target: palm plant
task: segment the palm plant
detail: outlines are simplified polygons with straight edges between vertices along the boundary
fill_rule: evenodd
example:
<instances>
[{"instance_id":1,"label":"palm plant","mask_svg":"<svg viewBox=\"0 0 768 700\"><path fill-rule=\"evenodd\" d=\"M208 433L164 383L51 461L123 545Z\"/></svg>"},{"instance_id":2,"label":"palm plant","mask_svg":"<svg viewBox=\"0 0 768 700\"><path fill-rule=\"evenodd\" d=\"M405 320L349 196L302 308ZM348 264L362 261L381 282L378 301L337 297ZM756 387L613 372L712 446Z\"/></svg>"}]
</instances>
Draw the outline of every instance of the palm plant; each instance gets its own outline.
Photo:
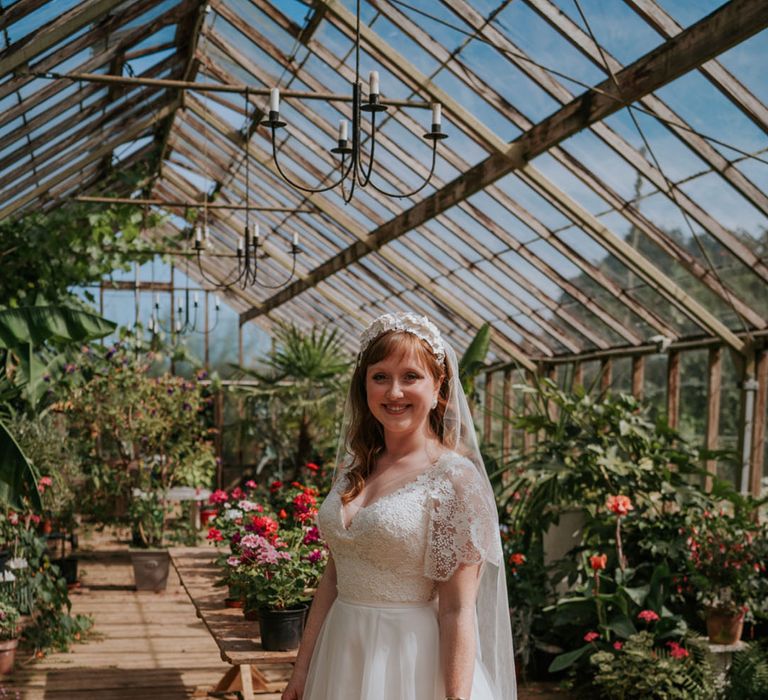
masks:
<instances>
[{"instance_id":1,"label":"palm plant","mask_svg":"<svg viewBox=\"0 0 768 700\"><path fill-rule=\"evenodd\" d=\"M275 348L264 360L266 371L241 368L243 374L258 379L258 387L241 387L252 410L252 415L248 420L264 439L266 451L275 457L280 474L285 462L292 462L294 479L299 477L301 470L312 457L314 452L326 452L334 442L342 409L341 398L351 359L345 351L339 337L338 331L313 327L309 333L304 333L294 325L279 325L275 331Z\"/></svg>"}]
</instances>

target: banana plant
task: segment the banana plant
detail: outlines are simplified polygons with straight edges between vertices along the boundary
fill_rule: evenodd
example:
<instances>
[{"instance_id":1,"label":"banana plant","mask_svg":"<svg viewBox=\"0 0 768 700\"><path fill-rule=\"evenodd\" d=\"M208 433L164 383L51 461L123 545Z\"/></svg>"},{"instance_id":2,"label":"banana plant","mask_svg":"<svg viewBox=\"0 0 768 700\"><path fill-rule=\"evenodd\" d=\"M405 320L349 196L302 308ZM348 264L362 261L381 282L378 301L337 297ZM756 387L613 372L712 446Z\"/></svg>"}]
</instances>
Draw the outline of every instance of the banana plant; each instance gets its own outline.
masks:
<instances>
[{"instance_id":1,"label":"banana plant","mask_svg":"<svg viewBox=\"0 0 768 700\"><path fill-rule=\"evenodd\" d=\"M16 397L24 398L33 409L38 406L46 390L45 375L51 374L65 363L65 353L45 348L84 342L107 335L115 330L116 324L90 312L64 306L51 306L39 304L35 306L0 309L0 409ZM12 507L21 507L21 497L26 494L35 508L39 509L41 505L34 468L2 420L7 411L0 410L0 501Z\"/></svg>"}]
</instances>

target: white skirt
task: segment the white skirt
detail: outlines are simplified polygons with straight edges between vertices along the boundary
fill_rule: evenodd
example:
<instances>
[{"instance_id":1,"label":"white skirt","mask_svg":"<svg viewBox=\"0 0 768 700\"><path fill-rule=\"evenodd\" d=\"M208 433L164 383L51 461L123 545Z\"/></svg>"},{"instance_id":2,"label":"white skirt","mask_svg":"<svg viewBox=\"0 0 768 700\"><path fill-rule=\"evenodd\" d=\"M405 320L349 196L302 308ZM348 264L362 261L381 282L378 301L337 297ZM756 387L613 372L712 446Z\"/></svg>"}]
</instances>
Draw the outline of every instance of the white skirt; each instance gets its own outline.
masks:
<instances>
[{"instance_id":1,"label":"white skirt","mask_svg":"<svg viewBox=\"0 0 768 700\"><path fill-rule=\"evenodd\" d=\"M337 598L328 612L318 637L308 673L303 700L445 700L445 691L440 662L437 609L435 603L396 603L389 605L352 603ZM476 659L471 695L471 700L495 700L487 672L481 661Z\"/></svg>"}]
</instances>

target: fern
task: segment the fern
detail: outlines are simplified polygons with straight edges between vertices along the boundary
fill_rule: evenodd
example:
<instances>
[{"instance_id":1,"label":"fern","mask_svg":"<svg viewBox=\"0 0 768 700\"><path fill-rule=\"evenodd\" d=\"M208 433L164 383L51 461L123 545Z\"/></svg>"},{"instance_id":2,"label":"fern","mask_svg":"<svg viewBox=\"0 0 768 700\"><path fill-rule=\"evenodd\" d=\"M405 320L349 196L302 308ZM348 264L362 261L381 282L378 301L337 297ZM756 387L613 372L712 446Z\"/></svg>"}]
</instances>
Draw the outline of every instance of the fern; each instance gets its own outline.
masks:
<instances>
[{"instance_id":1,"label":"fern","mask_svg":"<svg viewBox=\"0 0 768 700\"><path fill-rule=\"evenodd\" d=\"M734 655L732 663L728 673L725 700L768 700L768 651L765 647L758 644L752 644L745 650Z\"/></svg>"}]
</instances>

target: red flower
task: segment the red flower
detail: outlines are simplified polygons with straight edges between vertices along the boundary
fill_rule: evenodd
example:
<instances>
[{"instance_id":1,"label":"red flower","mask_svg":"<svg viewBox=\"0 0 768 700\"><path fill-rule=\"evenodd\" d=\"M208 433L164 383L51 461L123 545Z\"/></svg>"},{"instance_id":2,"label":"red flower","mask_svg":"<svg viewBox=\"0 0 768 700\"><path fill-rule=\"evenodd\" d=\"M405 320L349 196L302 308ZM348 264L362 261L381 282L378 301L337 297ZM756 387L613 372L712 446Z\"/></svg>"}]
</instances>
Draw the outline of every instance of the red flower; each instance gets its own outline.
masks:
<instances>
[{"instance_id":1,"label":"red flower","mask_svg":"<svg viewBox=\"0 0 768 700\"><path fill-rule=\"evenodd\" d=\"M227 501L229 497L225 491L220 489L218 489L213 492L209 498L209 502L214 504L223 503Z\"/></svg>"},{"instance_id":2,"label":"red flower","mask_svg":"<svg viewBox=\"0 0 768 700\"><path fill-rule=\"evenodd\" d=\"M671 641L666 643L670 650L670 657L677 659L681 659L685 658L689 656L688 650L682 647L678 642Z\"/></svg>"},{"instance_id":3,"label":"red flower","mask_svg":"<svg viewBox=\"0 0 768 700\"><path fill-rule=\"evenodd\" d=\"M270 492L274 493L283 487L283 482L279 480L278 480L271 482L270 488Z\"/></svg>"},{"instance_id":4,"label":"red flower","mask_svg":"<svg viewBox=\"0 0 768 700\"><path fill-rule=\"evenodd\" d=\"M240 500L244 498L245 494L243 490L238 486L233 489L231 493L231 496L233 500Z\"/></svg>"},{"instance_id":5,"label":"red flower","mask_svg":"<svg viewBox=\"0 0 768 700\"><path fill-rule=\"evenodd\" d=\"M216 542L223 541L223 536L221 531L215 528L211 528L208 532L207 539Z\"/></svg>"},{"instance_id":6,"label":"red flower","mask_svg":"<svg viewBox=\"0 0 768 700\"><path fill-rule=\"evenodd\" d=\"M311 471L313 472L317 472L319 470L319 466L312 462L310 462L306 464L306 468Z\"/></svg>"},{"instance_id":7,"label":"red flower","mask_svg":"<svg viewBox=\"0 0 768 700\"><path fill-rule=\"evenodd\" d=\"M514 553L509 557L509 562L514 565L521 565L525 562L526 558L523 553Z\"/></svg>"},{"instance_id":8,"label":"red flower","mask_svg":"<svg viewBox=\"0 0 768 700\"><path fill-rule=\"evenodd\" d=\"M607 554L602 554L600 555L593 555L589 557L589 565L595 572L600 570L604 570L607 565Z\"/></svg>"},{"instance_id":9,"label":"red flower","mask_svg":"<svg viewBox=\"0 0 768 700\"><path fill-rule=\"evenodd\" d=\"M252 479L246 482L245 486L250 489L254 489L257 488L257 483Z\"/></svg>"},{"instance_id":10,"label":"red flower","mask_svg":"<svg viewBox=\"0 0 768 700\"><path fill-rule=\"evenodd\" d=\"M637 615L638 619L639 619L647 623L658 621L660 619L658 614L655 611L648 609L642 611Z\"/></svg>"},{"instance_id":11,"label":"red flower","mask_svg":"<svg viewBox=\"0 0 768 700\"><path fill-rule=\"evenodd\" d=\"M615 650L620 651L623 647L623 643L620 641L616 641L615 643L614 641L613 647Z\"/></svg>"},{"instance_id":12,"label":"red flower","mask_svg":"<svg viewBox=\"0 0 768 700\"><path fill-rule=\"evenodd\" d=\"M279 527L278 523L272 518L268 516L253 516L252 521L254 528L254 532L269 539L276 537Z\"/></svg>"},{"instance_id":13,"label":"red flower","mask_svg":"<svg viewBox=\"0 0 768 700\"><path fill-rule=\"evenodd\" d=\"M281 509L278 514L278 517L281 519L286 519L288 516L287 511L286 513L285 509Z\"/></svg>"},{"instance_id":14,"label":"red flower","mask_svg":"<svg viewBox=\"0 0 768 700\"><path fill-rule=\"evenodd\" d=\"M600 638L600 634L594 631L589 631L591 632L587 632L584 636L584 641L585 641L589 643L596 641L595 640Z\"/></svg>"},{"instance_id":15,"label":"red flower","mask_svg":"<svg viewBox=\"0 0 768 700\"><path fill-rule=\"evenodd\" d=\"M626 515L634 508L629 497L621 495L617 495L613 496L609 496L606 501L606 507L608 510L621 517Z\"/></svg>"}]
</instances>

